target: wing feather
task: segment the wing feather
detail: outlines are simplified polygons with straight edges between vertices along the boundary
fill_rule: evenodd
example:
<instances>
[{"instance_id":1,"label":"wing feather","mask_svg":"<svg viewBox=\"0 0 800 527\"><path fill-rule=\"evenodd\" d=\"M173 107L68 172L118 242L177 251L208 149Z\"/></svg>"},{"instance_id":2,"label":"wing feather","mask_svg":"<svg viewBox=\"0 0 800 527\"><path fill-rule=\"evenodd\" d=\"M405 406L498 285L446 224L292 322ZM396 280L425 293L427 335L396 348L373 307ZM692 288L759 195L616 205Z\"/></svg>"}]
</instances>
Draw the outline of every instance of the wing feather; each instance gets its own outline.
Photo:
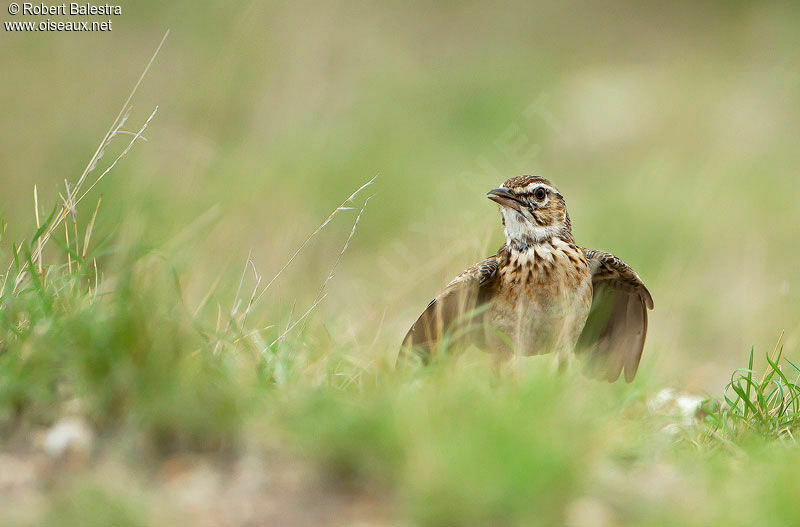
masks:
<instances>
[{"instance_id":1,"label":"wing feather","mask_svg":"<svg viewBox=\"0 0 800 527\"><path fill-rule=\"evenodd\" d=\"M614 255L600 251L585 251L592 272L593 298L590 313L578 343L578 351L586 356L589 374L613 382L624 372L625 380L630 383L636 374L645 342L648 325L647 310L654 307L652 296L634 270Z\"/></svg>"},{"instance_id":2,"label":"wing feather","mask_svg":"<svg viewBox=\"0 0 800 527\"><path fill-rule=\"evenodd\" d=\"M481 307L488 301L488 293L497 275L498 261L496 255L470 267L455 278L437 297L433 299L411 327L403 340L401 356L407 355L407 350L413 349L425 362L447 336L462 341L475 336L474 330L483 311Z\"/></svg>"}]
</instances>

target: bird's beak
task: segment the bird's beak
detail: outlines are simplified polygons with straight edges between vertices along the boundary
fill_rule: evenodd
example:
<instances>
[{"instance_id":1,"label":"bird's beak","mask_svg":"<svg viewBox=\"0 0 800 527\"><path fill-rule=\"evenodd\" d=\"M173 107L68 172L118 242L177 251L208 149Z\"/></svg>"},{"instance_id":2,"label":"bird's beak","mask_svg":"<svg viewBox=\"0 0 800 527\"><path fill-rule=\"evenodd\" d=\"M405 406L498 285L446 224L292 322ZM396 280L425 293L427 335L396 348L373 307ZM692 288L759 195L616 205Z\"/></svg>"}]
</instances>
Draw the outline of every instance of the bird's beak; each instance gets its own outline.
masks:
<instances>
[{"instance_id":1,"label":"bird's beak","mask_svg":"<svg viewBox=\"0 0 800 527\"><path fill-rule=\"evenodd\" d=\"M521 213L522 204L517 197L506 189L502 188L497 188L492 190L487 193L487 197L491 200L499 204L513 209Z\"/></svg>"}]
</instances>

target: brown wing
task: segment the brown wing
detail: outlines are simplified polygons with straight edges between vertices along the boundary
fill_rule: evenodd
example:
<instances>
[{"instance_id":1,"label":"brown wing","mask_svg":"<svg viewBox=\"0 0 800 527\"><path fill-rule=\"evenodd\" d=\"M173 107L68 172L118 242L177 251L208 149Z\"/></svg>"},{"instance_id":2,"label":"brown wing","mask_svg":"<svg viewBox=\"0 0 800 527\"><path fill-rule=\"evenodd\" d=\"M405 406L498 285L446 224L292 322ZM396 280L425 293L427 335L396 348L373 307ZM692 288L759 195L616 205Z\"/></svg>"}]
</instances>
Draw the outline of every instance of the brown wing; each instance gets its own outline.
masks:
<instances>
[{"instance_id":1,"label":"brown wing","mask_svg":"<svg viewBox=\"0 0 800 527\"><path fill-rule=\"evenodd\" d=\"M445 337L461 342L476 336L476 330L480 324L480 319L489 296L489 292L497 275L498 262L496 255L472 266L459 275L434 299L430 303L409 330L403 341L400 357L407 356L407 350L414 349L426 364L430 355L442 342Z\"/></svg>"},{"instance_id":2,"label":"brown wing","mask_svg":"<svg viewBox=\"0 0 800 527\"><path fill-rule=\"evenodd\" d=\"M600 251L585 251L586 257L592 271L593 295L591 310L578 343L578 351L586 355L590 375L606 379L610 382L616 381L624 368L626 382L632 382L638 368L646 336L648 321L647 310L654 307L651 295L635 271L614 255Z\"/></svg>"}]
</instances>

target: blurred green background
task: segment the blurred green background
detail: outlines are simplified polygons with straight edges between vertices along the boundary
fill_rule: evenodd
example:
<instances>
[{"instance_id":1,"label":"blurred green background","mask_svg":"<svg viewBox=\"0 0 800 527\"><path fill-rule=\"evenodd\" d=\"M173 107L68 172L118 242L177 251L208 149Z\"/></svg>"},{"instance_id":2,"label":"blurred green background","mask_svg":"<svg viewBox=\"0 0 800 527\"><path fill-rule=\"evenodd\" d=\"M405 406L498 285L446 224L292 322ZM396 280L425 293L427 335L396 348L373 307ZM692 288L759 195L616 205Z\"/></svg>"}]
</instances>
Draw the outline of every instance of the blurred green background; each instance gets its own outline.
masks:
<instances>
[{"instance_id":1,"label":"blurred green background","mask_svg":"<svg viewBox=\"0 0 800 527\"><path fill-rule=\"evenodd\" d=\"M374 194L315 319L336 342L377 343L378 353L391 357L410 323L436 291L467 265L494 252L502 242L499 215L484 193L512 175L534 173L550 178L566 197L579 244L613 252L637 269L656 299L642 370L691 390L719 390L751 346L766 352L785 328L787 350L797 349L800 312L797 242L800 96L800 9L793 2L524 2L505 4L474 2L177 2L126 2L110 33L1 33L0 212L7 219L9 240L28 235L34 223L32 186L37 184L42 204L54 203L65 179L77 179L166 29L171 34L137 95L128 129L135 130L157 104L160 109L145 137L97 189L105 197L97 224L101 233L128 226L142 244L169 248L181 270L189 303L197 304L218 275L223 277L218 302L230 302L249 249L261 274L272 277L304 238L351 192L377 174L379 178L361 197ZM269 291L271 309L301 313L312 303L351 227L355 214L339 216Z\"/></svg>"}]
</instances>

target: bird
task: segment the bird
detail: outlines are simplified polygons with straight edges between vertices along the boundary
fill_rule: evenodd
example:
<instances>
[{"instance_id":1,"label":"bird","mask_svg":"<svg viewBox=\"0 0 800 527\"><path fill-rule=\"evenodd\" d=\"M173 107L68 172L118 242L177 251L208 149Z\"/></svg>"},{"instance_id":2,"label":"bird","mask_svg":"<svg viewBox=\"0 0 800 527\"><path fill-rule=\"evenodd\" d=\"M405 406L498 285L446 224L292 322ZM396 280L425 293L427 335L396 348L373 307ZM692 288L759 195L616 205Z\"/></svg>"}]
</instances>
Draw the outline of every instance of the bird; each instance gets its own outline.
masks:
<instances>
[{"instance_id":1,"label":"bird","mask_svg":"<svg viewBox=\"0 0 800 527\"><path fill-rule=\"evenodd\" d=\"M495 254L463 271L433 299L407 332L401 347L400 358L418 357L425 364L441 349L474 345L493 354L494 363L501 365L511 357L555 353L561 368L576 355L583 359L585 372L591 377L615 382L624 371L624 379L630 383L635 377L643 351L648 325L648 311L654 308L652 296L640 277L631 267L613 254L576 245L564 197L548 179L534 175L523 175L510 178L486 195L499 205L506 241Z\"/></svg>"}]
</instances>

